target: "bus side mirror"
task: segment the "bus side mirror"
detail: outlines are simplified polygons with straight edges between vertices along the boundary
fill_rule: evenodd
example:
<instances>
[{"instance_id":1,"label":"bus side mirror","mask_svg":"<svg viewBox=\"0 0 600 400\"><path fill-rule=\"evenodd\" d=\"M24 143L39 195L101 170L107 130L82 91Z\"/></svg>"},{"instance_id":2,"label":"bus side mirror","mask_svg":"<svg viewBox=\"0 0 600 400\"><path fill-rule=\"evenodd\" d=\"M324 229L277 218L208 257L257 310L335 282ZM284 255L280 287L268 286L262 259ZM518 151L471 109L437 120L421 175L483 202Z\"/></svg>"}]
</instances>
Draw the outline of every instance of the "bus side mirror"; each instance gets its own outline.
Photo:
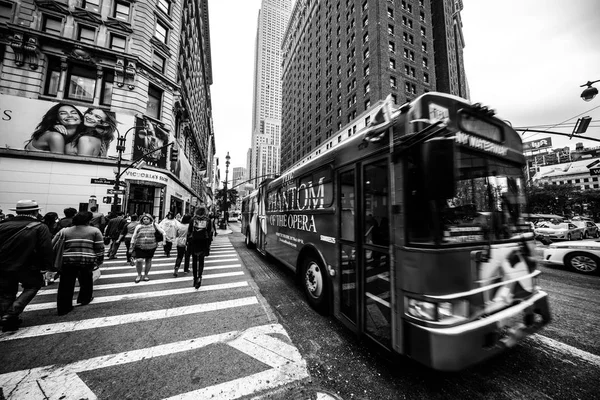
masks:
<instances>
[{"instance_id":1,"label":"bus side mirror","mask_svg":"<svg viewBox=\"0 0 600 400\"><path fill-rule=\"evenodd\" d=\"M455 197L456 181L455 144L454 138L441 138L430 140L424 143L422 148L423 166L422 176L426 192L427 198L431 200L439 200L451 198Z\"/></svg>"}]
</instances>

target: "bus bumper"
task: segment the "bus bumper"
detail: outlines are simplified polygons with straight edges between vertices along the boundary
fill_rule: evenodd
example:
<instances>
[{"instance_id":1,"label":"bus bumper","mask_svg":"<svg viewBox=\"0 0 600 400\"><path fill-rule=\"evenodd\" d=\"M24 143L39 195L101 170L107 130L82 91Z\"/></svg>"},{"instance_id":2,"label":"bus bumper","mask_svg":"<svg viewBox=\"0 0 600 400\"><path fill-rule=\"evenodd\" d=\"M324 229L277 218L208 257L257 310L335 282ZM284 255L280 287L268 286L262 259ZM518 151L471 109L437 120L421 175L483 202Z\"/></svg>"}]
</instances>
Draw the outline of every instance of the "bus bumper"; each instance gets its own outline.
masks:
<instances>
[{"instance_id":1,"label":"bus bumper","mask_svg":"<svg viewBox=\"0 0 600 400\"><path fill-rule=\"evenodd\" d=\"M419 362L437 370L450 371L460 370L489 358L509 348L514 346L527 336L537 331L550 322L551 318L548 301L548 293L539 291L530 298L516 305L489 316L462 325L443 328L434 328L417 325L405 320L404 325L405 345L405 354Z\"/></svg>"}]
</instances>

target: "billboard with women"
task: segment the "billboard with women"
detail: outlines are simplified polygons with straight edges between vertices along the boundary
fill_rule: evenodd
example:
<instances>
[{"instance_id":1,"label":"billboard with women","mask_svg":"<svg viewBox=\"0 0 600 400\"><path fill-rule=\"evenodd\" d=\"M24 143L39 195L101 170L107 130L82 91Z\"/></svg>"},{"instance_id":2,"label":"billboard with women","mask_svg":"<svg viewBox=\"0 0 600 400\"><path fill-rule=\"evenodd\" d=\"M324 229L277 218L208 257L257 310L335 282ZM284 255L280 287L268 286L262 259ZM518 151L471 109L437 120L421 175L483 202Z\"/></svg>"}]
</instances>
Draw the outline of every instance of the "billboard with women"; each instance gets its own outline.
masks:
<instances>
[{"instance_id":1,"label":"billboard with women","mask_svg":"<svg viewBox=\"0 0 600 400\"><path fill-rule=\"evenodd\" d=\"M169 137L167 132L162 129L156 124L149 120L136 117L136 125L134 141L133 160L146 155L145 160L148 165L161 168L166 168L167 158L167 148L159 149L168 143Z\"/></svg>"},{"instance_id":2,"label":"billboard with women","mask_svg":"<svg viewBox=\"0 0 600 400\"><path fill-rule=\"evenodd\" d=\"M134 116L94 107L76 106L67 103L55 102L0 94L0 144L3 148L18 149L56 154L75 155L91 157L113 157L117 155L116 146L117 129L122 132L133 126Z\"/></svg>"}]
</instances>

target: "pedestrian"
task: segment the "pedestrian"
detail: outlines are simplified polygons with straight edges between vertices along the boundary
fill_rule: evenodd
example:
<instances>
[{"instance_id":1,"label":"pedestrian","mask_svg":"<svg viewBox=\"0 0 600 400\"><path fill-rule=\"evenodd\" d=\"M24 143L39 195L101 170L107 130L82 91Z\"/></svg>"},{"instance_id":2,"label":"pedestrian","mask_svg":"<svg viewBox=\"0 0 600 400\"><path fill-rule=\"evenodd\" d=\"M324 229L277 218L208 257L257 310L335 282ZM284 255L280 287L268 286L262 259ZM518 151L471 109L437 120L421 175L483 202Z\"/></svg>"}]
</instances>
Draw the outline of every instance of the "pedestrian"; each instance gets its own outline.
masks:
<instances>
[{"instance_id":1,"label":"pedestrian","mask_svg":"<svg viewBox=\"0 0 600 400\"><path fill-rule=\"evenodd\" d=\"M143 281L149 281L148 275L152 265L152 259L156 250L158 243L163 241L163 239L156 236L162 235L164 237L165 233L161 228L154 223L154 220L150 214L144 214L140 220L140 224L136 226L132 238L131 243L135 252L137 275L134 283L139 283L142 278L142 271L144 274Z\"/></svg>"},{"instance_id":2,"label":"pedestrian","mask_svg":"<svg viewBox=\"0 0 600 400\"><path fill-rule=\"evenodd\" d=\"M108 253L108 259L117 259L116 255L120 244L119 238L122 231L127 222L124 218L124 212L117 212L112 214L112 218L108 222L105 229L104 237L110 239L110 245Z\"/></svg>"},{"instance_id":3,"label":"pedestrian","mask_svg":"<svg viewBox=\"0 0 600 400\"><path fill-rule=\"evenodd\" d=\"M47 212L43 217L43 223L48 227L52 237L60 230L60 227L58 223L59 220L58 215L56 212Z\"/></svg>"},{"instance_id":4,"label":"pedestrian","mask_svg":"<svg viewBox=\"0 0 600 400\"><path fill-rule=\"evenodd\" d=\"M165 233L164 241L163 246L164 254L168 257L170 257L170 253L176 236L177 229L179 224L177 220L174 218L174 214L172 212L168 212L167 216L160 222L159 226Z\"/></svg>"},{"instance_id":5,"label":"pedestrian","mask_svg":"<svg viewBox=\"0 0 600 400\"><path fill-rule=\"evenodd\" d=\"M95 227L99 229L102 234L104 231L106 226L107 220L103 213L98 212L98 210L97 206L93 206L89 208L93 215L91 222L90 220L90 225Z\"/></svg>"},{"instance_id":6,"label":"pedestrian","mask_svg":"<svg viewBox=\"0 0 600 400\"><path fill-rule=\"evenodd\" d=\"M73 217L76 215L77 211L75 208L69 207L63 210L65 217L59 220L59 225L61 229L67 227L73 226L72 221Z\"/></svg>"},{"instance_id":7,"label":"pedestrian","mask_svg":"<svg viewBox=\"0 0 600 400\"><path fill-rule=\"evenodd\" d=\"M208 249L206 256L209 256L210 250L210 248L212 244L213 239L218 235L216 220L216 216L214 213L210 213L209 216L211 222L211 226L213 234L210 235L210 241Z\"/></svg>"},{"instance_id":8,"label":"pedestrian","mask_svg":"<svg viewBox=\"0 0 600 400\"><path fill-rule=\"evenodd\" d=\"M176 220L181 223L182 217L183 216L179 213L177 213L175 217Z\"/></svg>"},{"instance_id":9,"label":"pedestrian","mask_svg":"<svg viewBox=\"0 0 600 400\"><path fill-rule=\"evenodd\" d=\"M187 214L182 217L181 222L178 226L175 241L177 249L177 256L173 275L176 277L178 276L178 271L181 265L181 261L185 259L184 264L184 273L188 273L189 271L190 252L187 246L187 236L189 228L189 223L191 219L191 215Z\"/></svg>"},{"instance_id":10,"label":"pedestrian","mask_svg":"<svg viewBox=\"0 0 600 400\"><path fill-rule=\"evenodd\" d=\"M132 265L134 265L134 260L132 255L132 251L131 242L132 238L135 228L139 223L137 214L133 214L133 215L129 217L131 221L124 226L118 239L119 242L123 240L125 242L126 250L126 254L128 262Z\"/></svg>"},{"instance_id":11,"label":"pedestrian","mask_svg":"<svg viewBox=\"0 0 600 400\"><path fill-rule=\"evenodd\" d=\"M195 215L191 219L189 223L187 243L188 241L189 250L192 255L193 285L197 290L201 285L204 266L204 259L209 250L210 244L210 239L212 235L212 224L207 214L206 208L200 206L196 211Z\"/></svg>"},{"instance_id":12,"label":"pedestrian","mask_svg":"<svg viewBox=\"0 0 600 400\"><path fill-rule=\"evenodd\" d=\"M4 214L2 209L0 209L0 222L6 219L6 218L5 214Z\"/></svg>"},{"instance_id":13,"label":"pedestrian","mask_svg":"<svg viewBox=\"0 0 600 400\"><path fill-rule=\"evenodd\" d=\"M39 222L37 218L40 208L34 200L19 200L15 209L17 216L0 222L0 324L3 332L16 331L22 321L19 316L35 296L44 283L42 273L52 268L54 259L50 231L46 225ZM19 282L23 289L18 298Z\"/></svg>"},{"instance_id":14,"label":"pedestrian","mask_svg":"<svg viewBox=\"0 0 600 400\"><path fill-rule=\"evenodd\" d=\"M77 299L77 303L87 306L93 299L93 270L99 268L103 261L105 248L102 234L99 229L90 225L93 214L87 211L77 212L73 219L73 226L60 231L65 239L62 261L61 276L59 283L57 298L57 309L58 315L64 315L73 310L72 301L76 279L78 280L80 288Z\"/></svg>"}]
</instances>

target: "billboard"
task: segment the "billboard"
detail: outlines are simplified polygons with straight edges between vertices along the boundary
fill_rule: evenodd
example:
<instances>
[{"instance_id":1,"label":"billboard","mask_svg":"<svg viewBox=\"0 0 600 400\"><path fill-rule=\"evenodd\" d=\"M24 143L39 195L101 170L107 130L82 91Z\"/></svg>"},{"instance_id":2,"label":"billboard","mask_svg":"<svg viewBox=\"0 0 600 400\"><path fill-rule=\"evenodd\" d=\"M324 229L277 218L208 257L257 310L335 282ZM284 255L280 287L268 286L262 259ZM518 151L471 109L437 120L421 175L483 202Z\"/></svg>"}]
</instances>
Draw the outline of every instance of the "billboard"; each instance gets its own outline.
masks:
<instances>
[{"instance_id":1,"label":"billboard","mask_svg":"<svg viewBox=\"0 0 600 400\"><path fill-rule=\"evenodd\" d=\"M169 137L167 132L162 129L156 124L146 119L136 117L134 142L133 159L138 159L145 155L145 160L148 165L161 168L166 168L167 156L167 148L160 148L168 143Z\"/></svg>"},{"instance_id":2,"label":"billboard","mask_svg":"<svg viewBox=\"0 0 600 400\"><path fill-rule=\"evenodd\" d=\"M550 148L552 147L552 141L550 137L549 137L537 140L523 143L523 152L541 150L539 149Z\"/></svg>"},{"instance_id":3,"label":"billboard","mask_svg":"<svg viewBox=\"0 0 600 400\"><path fill-rule=\"evenodd\" d=\"M113 157L117 155L116 146L117 130L123 131L133 126L134 119L133 115L115 112L111 110L69 104L65 102L57 102L0 94L0 146L12 149L19 149L57 154L76 155L90 157Z\"/></svg>"}]
</instances>

